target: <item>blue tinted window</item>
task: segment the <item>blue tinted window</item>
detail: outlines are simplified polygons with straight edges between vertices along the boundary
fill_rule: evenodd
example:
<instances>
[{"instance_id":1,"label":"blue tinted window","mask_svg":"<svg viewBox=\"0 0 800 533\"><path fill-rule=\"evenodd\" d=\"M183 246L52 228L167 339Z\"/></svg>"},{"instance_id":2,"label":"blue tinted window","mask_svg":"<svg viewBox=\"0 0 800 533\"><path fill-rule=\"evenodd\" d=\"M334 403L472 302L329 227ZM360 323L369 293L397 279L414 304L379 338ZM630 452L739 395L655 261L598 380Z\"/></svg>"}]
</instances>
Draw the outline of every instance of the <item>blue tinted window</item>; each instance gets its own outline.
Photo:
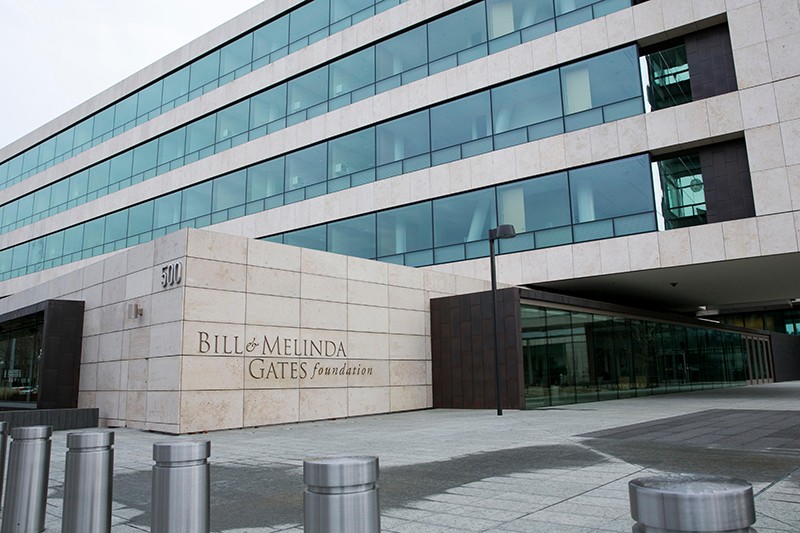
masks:
<instances>
[{"instance_id":1,"label":"blue tinted window","mask_svg":"<svg viewBox=\"0 0 800 533\"><path fill-rule=\"evenodd\" d=\"M257 128L286 116L286 83L255 96L250 101L250 128Z\"/></svg>"},{"instance_id":2,"label":"blue tinted window","mask_svg":"<svg viewBox=\"0 0 800 533\"><path fill-rule=\"evenodd\" d=\"M240 134L248 130L249 116L249 101L246 100L237 104L224 109L218 112L216 124L216 138L217 142L225 140Z\"/></svg>"},{"instance_id":3,"label":"blue tinted window","mask_svg":"<svg viewBox=\"0 0 800 533\"><path fill-rule=\"evenodd\" d=\"M296 231L288 233L284 236L284 244L325 251L327 247L327 235L325 225Z\"/></svg>"},{"instance_id":4,"label":"blue tinted window","mask_svg":"<svg viewBox=\"0 0 800 533\"><path fill-rule=\"evenodd\" d=\"M644 155L570 171L569 176L573 219L573 223L579 223L650 211L654 210L651 172L648 157Z\"/></svg>"},{"instance_id":5,"label":"blue tinted window","mask_svg":"<svg viewBox=\"0 0 800 533\"><path fill-rule=\"evenodd\" d=\"M351 219L335 222L328 225L327 249L332 252L356 257L375 258L375 214L369 214Z\"/></svg>"},{"instance_id":6,"label":"blue tinted window","mask_svg":"<svg viewBox=\"0 0 800 533\"><path fill-rule=\"evenodd\" d=\"M415 156L430 151L429 111L423 111L376 126L377 148L377 163L381 165Z\"/></svg>"},{"instance_id":7,"label":"blue tinted window","mask_svg":"<svg viewBox=\"0 0 800 533\"><path fill-rule=\"evenodd\" d=\"M279 158L251 167L247 171L247 185L246 198L248 202L261 199L267 198L283 192L284 182L284 158Z\"/></svg>"},{"instance_id":8,"label":"blue tinted window","mask_svg":"<svg viewBox=\"0 0 800 533\"><path fill-rule=\"evenodd\" d=\"M475 95L432 108L430 112L432 149L438 149L491 135L491 117L489 92L486 91Z\"/></svg>"},{"instance_id":9,"label":"blue tinted window","mask_svg":"<svg viewBox=\"0 0 800 533\"><path fill-rule=\"evenodd\" d=\"M327 69L320 69L290 81L288 85L289 105L288 113L294 113L321 103L327 100L328 88L328 82Z\"/></svg>"},{"instance_id":10,"label":"blue tinted window","mask_svg":"<svg viewBox=\"0 0 800 533\"><path fill-rule=\"evenodd\" d=\"M437 247L488 239L488 230L496 226L495 201L495 194L492 188L433 201L434 243Z\"/></svg>"},{"instance_id":11,"label":"blue tinted window","mask_svg":"<svg viewBox=\"0 0 800 533\"><path fill-rule=\"evenodd\" d=\"M220 68L220 75L223 76L240 68L250 63L252 59L253 33L250 33L225 46L221 49Z\"/></svg>"},{"instance_id":12,"label":"blue tinted window","mask_svg":"<svg viewBox=\"0 0 800 533\"><path fill-rule=\"evenodd\" d=\"M151 231L153 228L153 223L154 201L150 201L134 206L129 209L128 226L127 235L130 236Z\"/></svg>"},{"instance_id":13,"label":"blue tinted window","mask_svg":"<svg viewBox=\"0 0 800 533\"><path fill-rule=\"evenodd\" d=\"M329 160L329 177L332 178L357 172L375 166L374 155L375 157L374 130L370 128L330 141L328 150Z\"/></svg>"},{"instance_id":14,"label":"blue tinted window","mask_svg":"<svg viewBox=\"0 0 800 533\"><path fill-rule=\"evenodd\" d=\"M432 237L432 210L431 201L377 213L377 257L383 257L433 248Z\"/></svg>"},{"instance_id":15,"label":"blue tinted window","mask_svg":"<svg viewBox=\"0 0 800 533\"><path fill-rule=\"evenodd\" d=\"M186 154L191 153L212 145L215 141L215 131L216 115L209 116L186 126Z\"/></svg>"},{"instance_id":16,"label":"blue tinted window","mask_svg":"<svg viewBox=\"0 0 800 533\"><path fill-rule=\"evenodd\" d=\"M184 221L211 213L212 182L210 181L183 190L181 220Z\"/></svg>"},{"instance_id":17,"label":"blue tinted window","mask_svg":"<svg viewBox=\"0 0 800 533\"><path fill-rule=\"evenodd\" d=\"M543 122L561 117L561 92L558 71L551 71L496 88L491 90L494 132L499 133Z\"/></svg>"},{"instance_id":18,"label":"blue tinted window","mask_svg":"<svg viewBox=\"0 0 800 533\"><path fill-rule=\"evenodd\" d=\"M375 3L374 0L330 0L331 6L331 12L330 21L335 22L343 19L371 6Z\"/></svg>"},{"instance_id":19,"label":"blue tinted window","mask_svg":"<svg viewBox=\"0 0 800 533\"><path fill-rule=\"evenodd\" d=\"M449 16L438 19L428 24L428 39L430 60L435 60L486 42L486 16L485 7L481 2L470 7L456 12Z\"/></svg>"},{"instance_id":20,"label":"blue tinted window","mask_svg":"<svg viewBox=\"0 0 800 533\"><path fill-rule=\"evenodd\" d=\"M486 5L489 23L489 38L496 38L553 18L553 0L486 0Z\"/></svg>"},{"instance_id":21,"label":"blue tinted window","mask_svg":"<svg viewBox=\"0 0 800 533\"><path fill-rule=\"evenodd\" d=\"M561 69L564 110L567 115L636 97L641 95L641 85L638 55L634 46L579 62Z\"/></svg>"},{"instance_id":22,"label":"blue tinted window","mask_svg":"<svg viewBox=\"0 0 800 533\"><path fill-rule=\"evenodd\" d=\"M132 164L134 152L132 149L111 159L110 162L109 183L117 183L130 177L132 173ZM70 179L76 178L74 176Z\"/></svg>"},{"instance_id":23,"label":"blue tinted window","mask_svg":"<svg viewBox=\"0 0 800 533\"><path fill-rule=\"evenodd\" d=\"M317 1L309 3L290 13L290 43L300 39L326 27L329 22L329 3L326 1Z\"/></svg>"},{"instance_id":24,"label":"blue tinted window","mask_svg":"<svg viewBox=\"0 0 800 533\"><path fill-rule=\"evenodd\" d=\"M189 91L189 87L190 67L187 66L165 78L163 82L163 102L167 103L186 95Z\"/></svg>"},{"instance_id":25,"label":"blue tinted window","mask_svg":"<svg viewBox=\"0 0 800 533\"><path fill-rule=\"evenodd\" d=\"M137 115L141 116L159 108L161 104L161 100L163 81L159 81L141 90L138 96Z\"/></svg>"},{"instance_id":26,"label":"blue tinted window","mask_svg":"<svg viewBox=\"0 0 800 533\"><path fill-rule=\"evenodd\" d=\"M286 163L286 184L285 188L287 191L300 188L326 180L326 162L327 158L326 147L323 143L322 145L315 146L287 155L285 159Z\"/></svg>"},{"instance_id":27,"label":"blue tinted window","mask_svg":"<svg viewBox=\"0 0 800 533\"><path fill-rule=\"evenodd\" d=\"M245 202L246 180L247 174L247 170L241 170L213 180L213 191L211 212L215 212L241 205Z\"/></svg>"},{"instance_id":28,"label":"blue tinted window","mask_svg":"<svg viewBox=\"0 0 800 533\"><path fill-rule=\"evenodd\" d=\"M174 160L184 156L185 135L185 128L180 128L160 138L158 142L158 164L160 165Z\"/></svg>"},{"instance_id":29,"label":"blue tinted window","mask_svg":"<svg viewBox=\"0 0 800 533\"><path fill-rule=\"evenodd\" d=\"M136 94L134 94L115 105L114 125L115 129L124 126L135 119L137 114L137 101L138 99Z\"/></svg>"},{"instance_id":30,"label":"blue tinted window","mask_svg":"<svg viewBox=\"0 0 800 533\"><path fill-rule=\"evenodd\" d=\"M94 166L89 169L89 175L88 188L89 192L97 191L107 186L109 177L110 165L110 161L106 161L101 164Z\"/></svg>"},{"instance_id":31,"label":"blue tinted window","mask_svg":"<svg viewBox=\"0 0 800 533\"><path fill-rule=\"evenodd\" d=\"M153 225L154 229L166 227L180 222L181 210L181 190L176 192L156 199L154 201L154 218Z\"/></svg>"},{"instance_id":32,"label":"blue tinted window","mask_svg":"<svg viewBox=\"0 0 800 533\"><path fill-rule=\"evenodd\" d=\"M329 93L331 98L350 92L365 86L374 82L375 73L374 66L374 51L371 47L362 51L347 57L334 63L330 67L330 88Z\"/></svg>"},{"instance_id":33,"label":"blue tinted window","mask_svg":"<svg viewBox=\"0 0 800 533\"><path fill-rule=\"evenodd\" d=\"M158 146L158 138L134 149L132 173L137 174L155 167L157 162Z\"/></svg>"},{"instance_id":34,"label":"blue tinted window","mask_svg":"<svg viewBox=\"0 0 800 533\"><path fill-rule=\"evenodd\" d=\"M104 243L111 243L126 238L128 223L128 210L125 210L110 214L105 217L105 228Z\"/></svg>"},{"instance_id":35,"label":"blue tinted window","mask_svg":"<svg viewBox=\"0 0 800 533\"><path fill-rule=\"evenodd\" d=\"M277 20L270 23L254 32L253 56L255 60L264 56L288 45L289 38L288 34L289 24L289 16L287 15Z\"/></svg>"},{"instance_id":36,"label":"blue tinted window","mask_svg":"<svg viewBox=\"0 0 800 533\"><path fill-rule=\"evenodd\" d=\"M199 88L216 79L219 75L219 68L220 52L216 51L193 63L190 69L190 91Z\"/></svg>"},{"instance_id":37,"label":"blue tinted window","mask_svg":"<svg viewBox=\"0 0 800 533\"><path fill-rule=\"evenodd\" d=\"M426 64L428 60L427 53L427 31L425 25L404 33L376 45L376 65L377 79L381 80Z\"/></svg>"},{"instance_id":38,"label":"blue tinted window","mask_svg":"<svg viewBox=\"0 0 800 533\"><path fill-rule=\"evenodd\" d=\"M557 174L539 177L499 187L497 191L497 200L499 212L500 224L513 224L517 233L570 225L570 199L567 172Z\"/></svg>"}]
</instances>

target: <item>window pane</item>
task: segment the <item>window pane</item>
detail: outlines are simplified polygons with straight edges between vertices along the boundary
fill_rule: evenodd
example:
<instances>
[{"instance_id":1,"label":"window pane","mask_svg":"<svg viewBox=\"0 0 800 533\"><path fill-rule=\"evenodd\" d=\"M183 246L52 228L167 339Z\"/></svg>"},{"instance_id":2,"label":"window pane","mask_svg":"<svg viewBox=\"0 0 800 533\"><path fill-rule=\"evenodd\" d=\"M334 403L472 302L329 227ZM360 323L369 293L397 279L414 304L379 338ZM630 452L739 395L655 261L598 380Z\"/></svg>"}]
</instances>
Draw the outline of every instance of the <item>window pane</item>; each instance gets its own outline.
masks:
<instances>
[{"instance_id":1,"label":"window pane","mask_svg":"<svg viewBox=\"0 0 800 533\"><path fill-rule=\"evenodd\" d=\"M561 15L581 8L589 5L598 0L555 0L556 12L557 15Z\"/></svg>"},{"instance_id":2,"label":"window pane","mask_svg":"<svg viewBox=\"0 0 800 533\"><path fill-rule=\"evenodd\" d=\"M434 241L436 247L488 239L488 230L496 225L495 202L495 193L493 189L488 189L433 201Z\"/></svg>"},{"instance_id":3,"label":"window pane","mask_svg":"<svg viewBox=\"0 0 800 533\"><path fill-rule=\"evenodd\" d=\"M431 201L418 204L390 210L377 213L378 257L388 256L432 248L432 220Z\"/></svg>"},{"instance_id":4,"label":"window pane","mask_svg":"<svg viewBox=\"0 0 800 533\"><path fill-rule=\"evenodd\" d=\"M493 120L494 132L499 133L561 117L561 94L558 75L558 71L551 71L496 88L491 91L492 99Z\"/></svg>"},{"instance_id":5,"label":"window pane","mask_svg":"<svg viewBox=\"0 0 800 533\"><path fill-rule=\"evenodd\" d=\"M423 65L427 62L427 32L424 25L413 30L401 34L377 45L376 49L377 79L383 79Z\"/></svg>"},{"instance_id":6,"label":"window pane","mask_svg":"<svg viewBox=\"0 0 800 533\"><path fill-rule=\"evenodd\" d=\"M84 225L80 225L64 230L64 237L63 252L65 255L74 253L79 251L82 249L83 243Z\"/></svg>"},{"instance_id":7,"label":"window pane","mask_svg":"<svg viewBox=\"0 0 800 533\"><path fill-rule=\"evenodd\" d=\"M93 119L89 118L75 126L74 147L78 147L88 142L92 139L92 135Z\"/></svg>"},{"instance_id":8,"label":"window pane","mask_svg":"<svg viewBox=\"0 0 800 533\"><path fill-rule=\"evenodd\" d=\"M329 20L329 2L325 1L313 1L290 13L290 42L293 42L328 26Z\"/></svg>"},{"instance_id":9,"label":"window pane","mask_svg":"<svg viewBox=\"0 0 800 533\"><path fill-rule=\"evenodd\" d=\"M249 102L246 100L235 105L219 111L216 125L217 129L216 136L217 142L227 139L240 134L248 130L249 112Z\"/></svg>"},{"instance_id":10,"label":"window pane","mask_svg":"<svg viewBox=\"0 0 800 533\"><path fill-rule=\"evenodd\" d=\"M639 96L641 96L641 84L638 55L634 46L576 63L561 69L564 110L566 114L574 113Z\"/></svg>"},{"instance_id":11,"label":"window pane","mask_svg":"<svg viewBox=\"0 0 800 533\"><path fill-rule=\"evenodd\" d=\"M540 177L504 186L498 188L497 196L500 224L513 224L518 233L570 225L570 204L567 172Z\"/></svg>"},{"instance_id":12,"label":"window pane","mask_svg":"<svg viewBox=\"0 0 800 533\"><path fill-rule=\"evenodd\" d=\"M170 102L189 93L189 83L190 67L187 66L165 78L163 82L163 102L165 103Z\"/></svg>"},{"instance_id":13,"label":"window pane","mask_svg":"<svg viewBox=\"0 0 800 533\"><path fill-rule=\"evenodd\" d=\"M487 9L489 20L489 33L491 39L525 28L554 17L552 0L487 0Z\"/></svg>"},{"instance_id":14,"label":"window pane","mask_svg":"<svg viewBox=\"0 0 800 533\"><path fill-rule=\"evenodd\" d=\"M375 214L369 214L352 219L335 222L328 224L328 251L361 258L375 258Z\"/></svg>"},{"instance_id":15,"label":"window pane","mask_svg":"<svg viewBox=\"0 0 800 533\"><path fill-rule=\"evenodd\" d=\"M151 169L155 167L157 163L158 143L158 138L151 141L134 149L133 162L133 166L132 171L134 175Z\"/></svg>"},{"instance_id":16,"label":"window pane","mask_svg":"<svg viewBox=\"0 0 800 533\"><path fill-rule=\"evenodd\" d=\"M186 132L186 128L181 128L161 137L158 141L158 164L160 165L174 160L184 156L184 149Z\"/></svg>"},{"instance_id":17,"label":"window pane","mask_svg":"<svg viewBox=\"0 0 800 533\"><path fill-rule=\"evenodd\" d=\"M115 105L114 125L115 128L123 126L136 119L137 103L137 95L133 94Z\"/></svg>"},{"instance_id":18,"label":"window pane","mask_svg":"<svg viewBox=\"0 0 800 533\"><path fill-rule=\"evenodd\" d=\"M69 180L70 185L69 192L69 198L70 200L82 197L88 193L88 181L89 171L85 170L70 177Z\"/></svg>"},{"instance_id":19,"label":"window pane","mask_svg":"<svg viewBox=\"0 0 800 533\"><path fill-rule=\"evenodd\" d=\"M286 184L285 188L287 191L297 189L326 180L326 148L325 143L286 155Z\"/></svg>"},{"instance_id":20,"label":"window pane","mask_svg":"<svg viewBox=\"0 0 800 533\"><path fill-rule=\"evenodd\" d=\"M211 210L212 181L207 182L192 186L183 191L181 218L182 222L198 217L209 214Z\"/></svg>"},{"instance_id":21,"label":"window pane","mask_svg":"<svg viewBox=\"0 0 800 533\"><path fill-rule=\"evenodd\" d=\"M331 98L350 92L370 84L374 82L374 51L371 47L362 51L335 62L330 67L330 89L329 93Z\"/></svg>"},{"instance_id":22,"label":"window pane","mask_svg":"<svg viewBox=\"0 0 800 533\"><path fill-rule=\"evenodd\" d=\"M153 229L153 223L154 201L150 201L130 207L129 211L127 236L131 236L150 231Z\"/></svg>"},{"instance_id":23,"label":"window pane","mask_svg":"<svg viewBox=\"0 0 800 533\"><path fill-rule=\"evenodd\" d=\"M220 77L234 71L239 68L248 64L252 61L252 55L253 35L250 33L225 46L221 49L220 70Z\"/></svg>"},{"instance_id":24,"label":"window pane","mask_svg":"<svg viewBox=\"0 0 800 533\"><path fill-rule=\"evenodd\" d=\"M3 214L4 218L4 224L13 222L15 220L22 220L32 215L33 213L33 209L34 195L29 194L18 201L5 206ZM15 211L13 206L16 206L16 216L12 215ZM9 218L8 222L6 222L6 214ZM7 214L6 210L9 210Z\"/></svg>"},{"instance_id":25,"label":"window pane","mask_svg":"<svg viewBox=\"0 0 800 533\"><path fill-rule=\"evenodd\" d=\"M283 192L284 178L284 158L278 158L247 169L247 194L246 199L248 202L270 197Z\"/></svg>"},{"instance_id":26,"label":"window pane","mask_svg":"<svg viewBox=\"0 0 800 533\"><path fill-rule=\"evenodd\" d=\"M45 188L39 190L34 193L34 213L41 213L49 209L50 205L50 194L51 190L49 188Z\"/></svg>"},{"instance_id":27,"label":"window pane","mask_svg":"<svg viewBox=\"0 0 800 533\"><path fill-rule=\"evenodd\" d=\"M160 107L162 100L162 81L159 81L141 90L138 96L137 115L140 116L144 115Z\"/></svg>"},{"instance_id":28,"label":"window pane","mask_svg":"<svg viewBox=\"0 0 800 533\"><path fill-rule=\"evenodd\" d=\"M97 138L111 131L114 126L114 107L112 106L102 111L94 116L93 132L92 137Z\"/></svg>"},{"instance_id":29,"label":"window pane","mask_svg":"<svg viewBox=\"0 0 800 533\"><path fill-rule=\"evenodd\" d=\"M104 244L112 243L126 237L128 222L128 210L125 210L110 214L105 217L105 227Z\"/></svg>"},{"instance_id":30,"label":"window pane","mask_svg":"<svg viewBox=\"0 0 800 533\"><path fill-rule=\"evenodd\" d=\"M45 249L44 251L45 255L44 260L50 260L59 257L63 254L64 232L57 232L57 233L49 235L45 238Z\"/></svg>"},{"instance_id":31,"label":"window pane","mask_svg":"<svg viewBox=\"0 0 800 533\"><path fill-rule=\"evenodd\" d=\"M370 128L333 140L329 142L329 156L328 177L333 178L357 172L365 169L374 168L375 164L374 159L375 154L374 135L374 129Z\"/></svg>"},{"instance_id":32,"label":"window pane","mask_svg":"<svg viewBox=\"0 0 800 533\"><path fill-rule=\"evenodd\" d=\"M327 69L322 68L309 73L289 82L288 86L289 96L289 113L293 113L313 106L327 100Z\"/></svg>"},{"instance_id":33,"label":"window pane","mask_svg":"<svg viewBox=\"0 0 800 533\"><path fill-rule=\"evenodd\" d=\"M331 14L330 21L335 22L350 16L374 4L374 0L331 0Z\"/></svg>"},{"instance_id":34,"label":"window pane","mask_svg":"<svg viewBox=\"0 0 800 533\"><path fill-rule=\"evenodd\" d=\"M246 178L247 174L247 170L241 170L213 180L212 213L232 207L244 204L245 200Z\"/></svg>"},{"instance_id":35,"label":"window pane","mask_svg":"<svg viewBox=\"0 0 800 533\"><path fill-rule=\"evenodd\" d=\"M431 118L431 128L432 148L435 150L491 135L490 106L489 90L475 95L435 107L430 110Z\"/></svg>"},{"instance_id":36,"label":"window pane","mask_svg":"<svg viewBox=\"0 0 800 533\"><path fill-rule=\"evenodd\" d=\"M105 188L108 184L110 165L110 161L107 161L89 168L88 192L93 192Z\"/></svg>"},{"instance_id":37,"label":"window pane","mask_svg":"<svg viewBox=\"0 0 800 533\"><path fill-rule=\"evenodd\" d=\"M103 218L99 218L88 222L84 224L83 249L84 251L103 244L104 232L104 227L105 223Z\"/></svg>"},{"instance_id":38,"label":"window pane","mask_svg":"<svg viewBox=\"0 0 800 533\"><path fill-rule=\"evenodd\" d=\"M215 142L215 127L216 115L211 115L207 117L186 126L187 133L186 150L187 154L194 152L211 145Z\"/></svg>"},{"instance_id":39,"label":"window pane","mask_svg":"<svg viewBox=\"0 0 800 533\"><path fill-rule=\"evenodd\" d=\"M648 156L643 155L570 171L569 176L573 222L578 223L600 220L631 214L654 211L652 181Z\"/></svg>"},{"instance_id":40,"label":"window pane","mask_svg":"<svg viewBox=\"0 0 800 533\"><path fill-rule=\"evenodd\" d=\"M217 51L193 63L190 68L190 91L198 88L218 78L219 74L219 66L220 52Z\"/></svg>"},{"instance_id":41,"label":"window pane","mask_svg":"<svg viewBox=\"0 0 800 533\"><path fill-rule=\"evenodd\" d=\"M326 228L324 225L286 233L284 237L284 243L289 245L325 251L327 247Z\"/></svg>"},{"instance_id":42,"label":"window pane","mask_svg":"<svg viewBox=\"0 0 800 533\"><path fill-rule=\"evenodd\" d=\"M450 55L487 41L486 34L486 15L485 8L482 2L432 22L428 24L428 38L431 61Z\"/></svg>"},{"instance_id":43,"label":"window pane","mask_svg":"<svg viewBox=\"0 0 800 533\"><path fill-rule=\"evenodd\" d=\"M382 124L376 127L378 164L381 165L411 157L430 151L430 133L428 111L424 111Z\"/></svg>"},{"instance_id":44,"label":"window pane","mask_svg":"<svg viewBox=\"0 0 800 533\"><path fill-rule=\"evenodd\" d=\"M251 98L250 103L250 128L253 129L282 118L286 116L286 83L267 91L259 94Z\"/></svg>"},{"instance_id":45,"label":"window pane","mask_svg":"<svg viewBox=\"0 0 800 533\"><path fill-rule=\"evenodd\" d=\"M287 15L270 23L254 32L254 51L253 55L254 59L260 58L272 52L288 45L289 16Z\"/></svg>"},{"instance_id":46,"label":"window pane","mask_svg":"<svg viewBox=\"0 0 800 533\"><path fill-rule=\"evenodd\" d=\"M110 166L109 183L116 183L128 178L132 175L132 164L134 151L130 150L115 157L110 160Z\"/></svg>"},{"instance_id":47,"label":"window pane","mask_svg":"<svg viewBox=\"0 0 800 533\"><path fill-rule=\"evenodd\" d=\"M156 199L154 201L154 220L153 225L154 229L162 228L180 222L181 202L181 190L176 192Z\"/></svg>"}]
</instances>

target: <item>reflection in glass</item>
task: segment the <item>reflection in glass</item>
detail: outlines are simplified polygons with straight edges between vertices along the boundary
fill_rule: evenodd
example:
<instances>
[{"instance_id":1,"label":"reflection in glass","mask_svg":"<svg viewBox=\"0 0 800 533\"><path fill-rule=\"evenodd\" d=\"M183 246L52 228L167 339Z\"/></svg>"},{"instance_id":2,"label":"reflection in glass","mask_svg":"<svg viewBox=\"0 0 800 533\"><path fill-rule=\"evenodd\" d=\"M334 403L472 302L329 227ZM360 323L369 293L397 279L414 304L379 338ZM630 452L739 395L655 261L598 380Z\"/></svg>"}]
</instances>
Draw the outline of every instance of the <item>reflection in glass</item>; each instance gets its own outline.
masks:
<instances>
[{"instance_id":1,"label":"reflection in glass","mask_svg":"<svg viewBox=\"0 0 800 533\"><path fill-rule=\"evenodd\" d=\"M377 213L377 257L382 257L429 249L433 248L432 239L432 217L431 202L424 202L419 204L403 207Z\"/></svg>"},{"instance_id":2,"label":"reflection in glass","mask_svg":"<svg viewBox=\"0 0 800 533\"><path fill-rule=\"evenodd\" d=\"M436 200L433 201L434 243L436 247L459 244L488 239L488 230L496 226L496 219L494 195L493 190L488 189Z\"/></svg>"},{"instance_id":3,"label":"reflection in glass","mask_svg":"<svg viewBox=\"0 0 800 533\"><path fill-rule=\"evenodd\" d=\"M340 221L328 225L327 245L328 251L356 257L369 258L375 257L375 214L370 214L354 218Z\"/></svg>"},{"instance_id":4,"label":"reflection in glass","mask_svg":"<svg viewBox=\"0 0 800 533\"><path fill-rule=\"evenodd\" d=\"M486 0L486 6L489 22L489 38L496 38L553 18L553 0Z\"/></svg>"}]
</instances>

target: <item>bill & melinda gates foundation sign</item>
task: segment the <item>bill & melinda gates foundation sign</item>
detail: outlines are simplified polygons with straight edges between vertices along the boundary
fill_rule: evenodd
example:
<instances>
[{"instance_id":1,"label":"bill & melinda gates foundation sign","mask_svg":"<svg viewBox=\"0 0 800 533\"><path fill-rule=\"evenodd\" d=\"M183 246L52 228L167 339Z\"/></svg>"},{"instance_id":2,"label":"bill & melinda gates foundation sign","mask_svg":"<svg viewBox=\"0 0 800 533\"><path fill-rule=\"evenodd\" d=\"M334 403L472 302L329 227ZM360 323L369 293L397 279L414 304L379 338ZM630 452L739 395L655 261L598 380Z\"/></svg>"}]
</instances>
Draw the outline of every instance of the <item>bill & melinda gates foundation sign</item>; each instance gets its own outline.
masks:
<instances>
[{"instance_id":1,"label":"bill & melinda gates foundation sign","mask_svg":"<svg viewBox=\"0 0 800 533\"><path fill-rule=\"evenodd\" d=\"M307 339L265 335L243 338L237 335L220 335L198 330L198 353L202 355L239 355L251 358L246 365L246 371L253 380L304 380L332 376L372 376L374 367L359 363L351 365L344 342L327 339Z\"/></svg>"}]
</instances>

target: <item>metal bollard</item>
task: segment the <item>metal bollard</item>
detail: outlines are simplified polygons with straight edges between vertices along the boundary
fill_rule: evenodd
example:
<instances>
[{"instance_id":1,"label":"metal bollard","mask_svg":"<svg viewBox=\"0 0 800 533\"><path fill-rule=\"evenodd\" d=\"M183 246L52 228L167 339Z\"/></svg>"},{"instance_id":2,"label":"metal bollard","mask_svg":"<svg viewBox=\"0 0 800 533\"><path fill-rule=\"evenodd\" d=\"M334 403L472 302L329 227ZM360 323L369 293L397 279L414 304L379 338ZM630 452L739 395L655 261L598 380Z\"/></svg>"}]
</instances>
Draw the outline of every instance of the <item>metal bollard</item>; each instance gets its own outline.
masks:
<instances>
[{"instance_id":1,"label":"metal bollard","mask_svg":"<svg viewBox=\"0 0 800 533\"><path fill-rule=\"evenodd\" d=\"M375 486L379 476L379 465L377 457L342 457L312 459L304 461L304 481L307 486L304 492L304 533L380 533L379 489Z\"/></svg>"},{"instance_id":2,"label":"metal bollard","mask_svg":"<svg viewBox=\"0 0 800 533\"><path fill-rule=\"evenodd\" d=\"M629 482L631 516L637 523L633 528L633 533L647 533L651 532L666 533L697 532L720 533L726 532L747 533L757 533L751 526L756 520L752 485L746 481L730 477L687 474L669 474L635 479Z\"/></svg>"},{"instance_id":3,"label":"metal bollard","mask_svg":"<svg viewBox=\"0 0 800 533\"><path fill-rule=\"evenodd\" d=\"M52 427L48 426L31 426L29 427L16 427L11 430L11 443L9 451L9 460L2 528L1 533L39 533L45 529L45 510L47 494L50 459Z\"/></svg>"},{"instance_id":4,"label":"metal bollard","mask_svg":"<svg viewBox=\"0 0 800 533\"><path fill-rule=\"evenodd\" d=\"M62 533L109 533L111 529L111 515L113 468L113 455L114 431L87 431L67 434L67 450L65 467L64 500L62 527Z\"/></svg>"},{"instance_id":5,"label":"metal bollard","mask_svg":"<svg viewBox=\"0 0 800 533\"><path fill-rule=\"evenodd\" d=\"M208 462L210 455L210 441L173 441L153 444L153 458L156 463L153 468L152 487L152 516L151 533L208 533L210 529L210 466Z\"/></svg>"},{"instance_id":6,"label":"metal bollard","mask_svg":"<svg viewBox=\"0 0 800 533\"><path fill-rule=\"evenodd\" d=\"M5 459L6 457L7 433L7 421L0 421L0 499L2 496L4 485Z\"/></svg>"}]
</instances>

